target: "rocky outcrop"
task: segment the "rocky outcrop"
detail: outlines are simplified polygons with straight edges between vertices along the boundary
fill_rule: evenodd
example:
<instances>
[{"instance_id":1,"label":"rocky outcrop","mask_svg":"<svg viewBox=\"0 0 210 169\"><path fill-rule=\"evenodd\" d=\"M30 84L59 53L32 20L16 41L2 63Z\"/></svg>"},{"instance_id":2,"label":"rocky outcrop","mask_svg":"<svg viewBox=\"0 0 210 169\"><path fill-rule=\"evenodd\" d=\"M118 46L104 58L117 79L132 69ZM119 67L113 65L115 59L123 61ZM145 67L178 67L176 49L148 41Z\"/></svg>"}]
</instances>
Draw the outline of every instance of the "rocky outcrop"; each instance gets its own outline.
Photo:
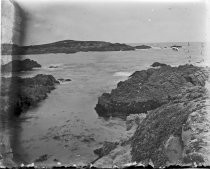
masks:
<instances>
[{"instance_id":1,"label":"rocky outcrop","mask_svg":"<svg viewBox=\"0 0 210 169\"><path fill-rule=\"evenodd\" d=\"M182 48L182 46L178 45L172 45L171 48Z\"/></svg>"},{"instance_id":2,"label":"rocky outcrop","mask_svg":"<svg viewBox=\"0 0 210 169\"><path fill-rule=\"evenodd\" d=\"M153 47L146 45L138 45L140 46L135 46L136 49L149 49Z\"/></svg>"},{"instance_id":3,"label":"rocky outcrop","mask_svg":"<svg viewBox=\"0 0 210 169\"><path fill-rule=\"evenodd\" d=\"M2 55L7 55L11 54L15 55L19 54L23 55L32 54L36 54L55 53L74 53L82 51L84 52L93 51L120 51L135 50L135 47L130 46L125 44L115 43L106 42L100 41L83 41L67 40L63 40L65 41L60 41L52 43L39 45L25 46L20 46L13 44L2 44Z\"/></svg>"},{"instance_id":4,"label":"rocky outcrop","mask_svg":"<svg viewBox=\"0 0 210 169\"><path fill-rule=\"evenodd\" d=\"M158 67L161 66L159 67L163 66L167 66L167 64L156 62L155 62L150 66L154 67Z\"/></svg>"},{"instance_id":5,"label":"rocky outcrop","mask_svg":"<svg viewBox=\"0 0 210 169\"><path fill-rule=\"evenodd\" d=\"M132 161L140 162L146 164L151 160L155 166L176 165L210 165L209 156L209 139L207 135L210 130L208 115L205 102L209 99L207 94L207 90L202 86L198 86L200 85L182 89L182 93L172 97L170 102L156 109L149 112L147 116L138 127L135 133L132 138L131 145L132 149L131 153L132 157Z\"/></svg>"},{"instance_id":6,"label":"rocky outcrop","mask_svg":"<svg viewBox=\"0 0 210 169\"><path fill-rule=\"evenodd\" d=\"M1 66L1 71L4 72L15 72L26 71L30 71L34 68L39 68L42 66L35 61L28 59L24 59L26 60L14 60L6 64Z\"/></svg>"},{"instance_id":7,"label":"rocky outcrop","mask_svg":"<svg viewBox=\"0 0 210 169\"><path fill-rule=\"evenodd\" d=\"M143 84L149 84L150 80L153 79L154 88L152 94L156 92L163 92L163 89L169 92L164 94L170 94L161 105L151 110L147 110L147 114L143 114L139 110L140 114L129 115L126 120L127 128L132 133L107 155L95 162L95 166L99 167L104 165L108 167L115 165L123 166L127 163L132 163L144 165L152 164L156 167L171 165L193 166L210 165L210 134L209 136L210 128L210 116L208 107L210 102L209 93L207 89L207 85L210 87L208 79L210 71L208 68L203 68L190 65L182 65L184 66L174 67L166 66L156 69L149 69L146 71L135 72L127 81L123 82L117 88L122 85L127 85L126 91L130 92L129 85L134 87L134 83L140 84L138 82L147 79ZM106 99L106 108L109 107L110 101L108 99L112 98L112 92ZM174 87L167 86L171 89L158 87L158 84L167 85L170 83ZM153 75L155 74L159 80L158 80ZM172 93L172 89L177 90ZM129 98L124 96L124 100ZM143 93L141 97L145 97ZM161 101L163 97L159 97Z\"/></svg>"},{"instance_id":8,"label":"rocky outcrop","mask_svg":"<svg viewBox=\"0 0 210 169\"><path fill-rule=\"evenodd\" d=\"M1 95L1 103L6 101L3 99L6 97L8 101L6 110L3 111L7 112L11 112L12 114L19 115L22 113L27 111L30 107L35 105L47 97L47 92L48 94L51 90L55 89L55 85L59 83L52 75L45 75L39 74L34 77L30 78L10 77L12 78L2 78Z\"/></svg>"},{"instance_id":9,"label":"rocky outcrop","mask_svg":"<svg viewBox=\"0 0 210 169\"><path fill-rule=\"evenodd\" d=\"M198 67L191 65L184 65L176 67L167 66L163 66L157 69L151 68L147 70L137 71L130 76L128 80L121 82L117 83L117 88L112 90L111 93L105 93L100 96L97 104L95 108L99 116L106 117L110 117L110 116L123 118L125 119L128 115L132 114L147 113L148 111L156 109L162 105L167 104L175 96L182 93L182 89L192 87L197 85L201 86L205 86L205 81L208 77L208 75L203 68Z\"/></svg>"}]
</instances>

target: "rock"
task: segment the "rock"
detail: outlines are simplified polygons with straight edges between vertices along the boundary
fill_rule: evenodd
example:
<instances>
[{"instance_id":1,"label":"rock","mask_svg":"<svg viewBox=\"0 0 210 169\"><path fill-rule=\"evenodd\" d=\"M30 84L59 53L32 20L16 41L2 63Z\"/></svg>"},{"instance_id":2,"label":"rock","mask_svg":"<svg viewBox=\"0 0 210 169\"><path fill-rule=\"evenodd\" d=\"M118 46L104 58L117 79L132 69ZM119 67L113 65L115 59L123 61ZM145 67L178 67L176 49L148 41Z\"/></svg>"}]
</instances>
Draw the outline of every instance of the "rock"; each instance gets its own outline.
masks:
<instances>
[{"instance_id":1,"label":"rock","mask_svg":"<svg viewBox=\"0 0 210 169\"><path fill-rule=\"evenodd\" d=\"M119 82L117 85L117 88L112 90L111 93L104 93L98 98L98 102L95 109L99 116L106 117L119 117L125 119L127 115L133 114L146 113L149 111L157 108L164 104L168 103L175 96L182 93L182 88L196 86L194 85L205 86L205 81L208 77L208 73L202 68L191 65L184 65L179 67L163 66L157 69L151 68L147 70L137 71L132 74L129 79L123 82Z\"/></svg>"},{"instance_id":2,"label":"rock","mask_svg":"<svg viewBox=\"0 0 210 169\"><path fill-rule=\"evenodd\" d=\"M161 66L159 67L163 66L167 66L167 64L156 62L155 62L150 66L154 67L158 67Z\"/></svg>"},{"instance_id":3,"label":"rock","mask_svg":"<svg viewBox=\"0 0 210 169\"><path fill-rule=\"evenodd\" d=\"M70 82L71 80L72 79L67 79L59 78L58 81L63 82Z\"/></svg>"},{"instance_id":4,"label":"rock","mask_svg":"<svg viewBox=\"0 0 210 169\"><path fill-rule=\"evenodd\" d=\"M210 151L208 143L210 138L206 137L206 131L210 132L209 118L208 120L209 115L206 111L205 101L207 97L207 91L204 87L197 84L197 86L192 86L188 88L183 88L181 93L173 97L170 102L154 110L150 111L146 118L142 122L138 127L131 140L132 152L131 150L132 161L147 163L150 158L156 167L170 165L188 165L193 166L194 164L201 165L210 165L210 160L209 155Z\"/></svg>"},{"instance_id":5,"label":"rock","mask_svg":"<svg viewBox=\"0 0 210 169\"><path fill-rule=\"evenodd\" d=\"M48 160L49 156L47 154L43 154L45 155L42 155L38 158L34 161L36 162L43 162Z\"/></svg>"},{"instance_id":6,"label":"rock","mask_svg":"<svg viewBox=\"0 0 210 169\"><path fill-rule=\"evenodd\" d=\"M146 45L138 45L140 46L135 46L136 49L149 49L153 47Z\"/></svg>"},{"instance_id":7,"label":"rock","mask_svg":"<svg viewBox=\"0 0 210 169\"><path fill-rule=\"evenodd\" d=\"M126 124L127 130L125 133L125 134L122 139L118 141L118 145L117 143L111 143L109 144L113 145L113 150L111 147L110 150L112 151L106 151L108 152L101 155L103 156L98 156L100 157L96 159L94 163L94 167L100 168L103 167L110 168L114 166L123 167L132 162L131 153L130 139L131 139L136 129L146 116L146 114L132 114L128 116L127 115ZM98 149L101 150L102 148Z\"/></svg>"},{"instance_id":8,"label":"rock","mask_svg":"<svg viewBox=\"0 0 210 169\"><path fill-rule=\"evenodd\" d=\"M24 59L26 60L14 60L6 64L1 66L2 73L3 72L15 72L26 71L30 71L34 68L39 68L42 66L35 61L28 59Z\"/></svg>"},{"instance_id":9,"label":"rock","mask_svg":"<svg viewBox=\"0 0 210 169\"><path fill-rule=\"evenodd\" d=\"M127 131L131 129L132 127L136 127L142 122L145 117L146 119L146 114L142 113L143 114L132 114L128 116L127 115L126 122L126 129Z\"/></svg>"},{"instance_id":10,"label":"rock","mask_svg":"<svg viewBox=\"0 0 210 169\"><path fill-rule=\"evenodd\" d=\"M39 74L34 77L30 78L10 77L12 78L2 78L2 89L3 89L1 93L1 101L3 101L4 97L8 97L7 107L9 107L4 111L9 112L16 115L20 115L21 113L25 112L32 106L34 106L42 100L44 100L47 96L47 92L48 94L51 90L55 89L55 85L59 83L52 75L47 75Z\"/></svg>"},{"instance_id":11,"label":"rock","mask_svg":"<svg viewBox=\"0 0 210 169\"><path fill-rule=\"evenodd\" d=\"M172 45L171 48L182 48L182 46L178 45Z\"/></svg>"},{"instance_id":12,"label":"rock","mask_svg":"<svg viewBox=\"0 0 210 169\"><path fill-rule=\"evenodd\" d=\"M177 164L180 159L181 161L182 157L182 139L181 141L180 137L171 135L167 141L166 142L164 147L166 155L168 158L169 163L172 164Z\"/></svg>"},{"instance_id":13,"label":"rock","mask_svg":"<svg viewBox=\"0 0 210 169\"><path fill-rule=\"evenodd\" d=\"M19 54L20 55L36 54L55 53L74 53L82 51L84 52L93 51L120 51L135 50L135 47L130 46L125 44L115 43L106 42L100 41L83 41L67 40L63 40L65 41L60 41L52 43L39 45L23 46L19 46L15 44L2 44L2 55L9 55L11 54L15 55Z\"/></svg>"},{"instance_id":14,"label":"rock","mask_svg":"<svg viewBox=\"0 0 210 169\"><path fill-rule=\"evenodd\" d=\"M110 153L108 152L110 152L114 149L116 148L119 143L115 142L106 142L108 141L104 142L103 147L99 148L94 150L94 153L100 157L104 156L108 154Z\"/></svg>"},{"instance_id":15,"label":"rock","mask_svg":"<svg viewBox=\"0 0 210 169\"><path fill-rule=\"evenodd\" d=\"M210 164L210 144L209 146L210 138L209 134L210 130L210 117L209 112L207 109L210 102L209 93L205 86L210 86L208 81L210 69L198 67L191 65L185 65L181 66L175 67L166 66L156 69L149 69L146 71L137 71L126 81L118 83L117 89L115 89L110 93L104 93L100 99L98 104L103 104L102 107L105 114L108 109L110 115L112 115L110 106L114 106L113 102L117 99L116 96L120 97L120 101L128 102L129 99L136 98L137 95L135 83L143 85L151 85L152 81L155 86L150 94L153 95L157 92L164 92L166 90L166 100L159 106L148 111L147 114L132 114L128 116L126 122L128 131L124 133L130 137L127 139L120 143L117 147L101 158L96 161L95 165L99 167L103 165L108 166L116 165L118 160L120 166L123 165L123 156L125 156L125 162L138 163L145 165L151 164L155 167L164 167L170 165L182 165L199 166L203 165L206 166ZM122 150L130 146L130 149L127 149L128 154L122 152ZM163 85L167 84L168 88L160 88L159 85ZM141 100L140 98L146 96L141 93L137 101ZM134 134L128 135L128 132L134 129ZM132 97L128 97L131 91L133 90ZM128 95L123 95L125 91ZM128 108L131 104L127 104Z\"/></svg>"},{"instance_id":16,"label":"rock","mask_svg":"<svg viewBox=\"0 0 210 169\"><path fill-rule=\"evenodd\" d=\"M58 66L49 66L49 68L58 68Z\"/></svg>"},{"instance_id":17,"label":"rock","mask_svg":"<svg viewBox=\"0 0 210 169\"><path fill-rule=\"evenodd\" d=\"M119 146L113 150L107 155L97 160L93 165L94 167L101 168L113 168L113 166L117 166L121 168L123 168L127 165L125 164L131 163L131 153L130 155L131 147L128 145L124 146Z\"/></svg>"}]
</instances>

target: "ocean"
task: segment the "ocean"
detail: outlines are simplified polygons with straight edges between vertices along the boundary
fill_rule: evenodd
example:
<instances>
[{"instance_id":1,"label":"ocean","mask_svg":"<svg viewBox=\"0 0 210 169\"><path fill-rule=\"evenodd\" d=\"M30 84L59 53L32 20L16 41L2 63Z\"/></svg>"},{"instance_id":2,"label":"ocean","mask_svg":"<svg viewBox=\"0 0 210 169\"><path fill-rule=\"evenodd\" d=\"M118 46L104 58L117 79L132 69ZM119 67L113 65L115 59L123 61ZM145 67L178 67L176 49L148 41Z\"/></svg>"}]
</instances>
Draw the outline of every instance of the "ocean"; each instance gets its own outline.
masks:
<instances>
[{"instance_id":1,"label":"ocean","mask_svg":"<svg viewBox=\"0 0 210 169\"><path fill-rule=\"evenodd\" d=\"M58 161L67 165L78 164L82 165L87 164L98 157L92 151L101 146L104 141L119 141L123 136L126 130L126 122L118 118L104 119L98 116L94 109L98 98L103 92L109 92L116 87L118 82L125 80L134 72L136 71L150 68L152 63L157 62L168 64L174 66L186 64L192 64L201 66L205 66L205 47L203 43L175 43L151 43L152 48L148 49L129 51L95 52L80 52L73 54L52 54L28 55L23 58L28 58L36 61L43 66L30 72L26 72L20 76L27 77L31 77L37 74L52 74L56 79L63 78L72 80L69 82L64 82L59 85L49 94L47 99L38 104L35 108L30 109L27 113L22 114L14 128L10 128L16 133L14 136L11 134L12 145L15 159L20 162L31 163L39 157L45 155L49 158L39 165L55 165ZM171 49L170 45L180 45L183 47L176 51ZM51 65L55 68L50 68Z\"/></svg>"}]
</instances>

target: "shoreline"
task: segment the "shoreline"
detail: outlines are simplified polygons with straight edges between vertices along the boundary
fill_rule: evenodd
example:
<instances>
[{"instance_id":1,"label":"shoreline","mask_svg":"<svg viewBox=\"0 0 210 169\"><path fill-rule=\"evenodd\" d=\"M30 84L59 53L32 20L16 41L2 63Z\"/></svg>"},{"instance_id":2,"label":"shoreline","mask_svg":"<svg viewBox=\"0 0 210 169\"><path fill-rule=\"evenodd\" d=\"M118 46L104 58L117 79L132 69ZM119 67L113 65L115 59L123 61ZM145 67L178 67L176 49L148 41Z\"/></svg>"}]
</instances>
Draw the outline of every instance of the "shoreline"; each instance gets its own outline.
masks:
<instances>
[{"instance_id":1,"label":"shoreline","mask_svg":"<svg viewBox=\"0 0 210 169\"><path fill-rule=\"evenodd\" d=\"M181 102L180 104L182 104L182 102L186 102L185 104L189 105L189 107L192 103L193 99L193 101L199 98L201 99L206 97L205 92L203 89L204 85L202 80L206 81L208 79L194 79L190 79L186 77L187 81L186 83L193 83L191 84L186 84L184 83L186 89L181 91L181 93L175 93L174 96L169 97L170 101L168 102L164 102L164 104L156 108L150 110L146 113L141 113L146 117L132 115L132 113L125 118L127 124L127 128L128 128L125 134L125 138L122 139L115 149L110 149L110 151L101 157L96 159L96 162L94 159L94 165L98 166L103 165L107 165L103 162L108 160L108 161L114 165L118 164L122 165L123 160L121 159L123 158L128 160L127 163L131 163L134 161L133 156L135 155L129 154L132 149L133 140L138 139L139 136L132 136L137 133L136 131L138 127L142 125L142 123L147 123L143 121L148 118L149 118L150 114L154 114L154 112L159 113L164 112L165 110L165 106L168 106L169 110L173 105L173 104ZM191 65L187 65L189 66L183 65L185 66L179 66L180 70L188 73L191 69L196 71L191 72L195 73L201 69L203 70L205 68L198 68L198 67ZM154 69L154 71L148 70L154 73L156 71L158 72L159 69L168 70L170 70L169 72L172 72L177 69L177 67L175 68L171 67L168 65L163 65L162 67L154 68L148 68L150 69ZM130 79L136 76L137 78L141 79L141 75L142 76L140 72L145 71L149 71L147 70L141 70L143 71L138 71L133 73L128 80L126 80L123 82L118 83L118 87L120 87L124 83ZM172 134L173 135L170 135L166 141L170 145L171 140L175 142L180 142L177 140L179 140L177 136ZM152 161L144 160L143 164L147 165ZM153 158L152 162L153 162L155 166L159 166L161 164L156 163ZM187 98L190 93L198 93L194 95L196 96L189 96L189 98ZM108 158L114 157L115 156L116 157L112 160ZM123 153L121 154L123 155L118 156L119 152ZM150 120L149 122L146 126L150 125ZM202 102L198 101L200 105ZM193 161L190 161L190 166L192 162ZM199 72L197 76L200 76ZM196 105L192 105L195 106L196 108L197 102ZM205 76L200 75L203 77ZM176 145L179 146L179 144ZM118 160L115 159L118 158ZM187 99L185 100L182 99ZM122 160L121 162L119 161ZM173 163L176 164L178 163Z\"/></svg>"}]
</instances>

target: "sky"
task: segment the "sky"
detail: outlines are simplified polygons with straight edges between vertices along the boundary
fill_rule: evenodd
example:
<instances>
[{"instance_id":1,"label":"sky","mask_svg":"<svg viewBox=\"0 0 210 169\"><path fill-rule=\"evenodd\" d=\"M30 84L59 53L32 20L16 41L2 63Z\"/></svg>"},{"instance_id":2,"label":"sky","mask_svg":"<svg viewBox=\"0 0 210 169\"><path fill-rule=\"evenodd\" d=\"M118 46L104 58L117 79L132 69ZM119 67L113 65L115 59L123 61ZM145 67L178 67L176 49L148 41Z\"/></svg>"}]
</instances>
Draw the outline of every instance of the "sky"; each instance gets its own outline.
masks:
<instances>
[{"instance_id":1,"label":"sky","mask_svg":"<svg viewBox=\"0 0 210 169\"><path fill-rule=\"evenodd\" d=\"M25 12L26 32L24 43L26 45L40 44L70 39L73 40L93 40L126 43L138 43L161 42L172 42L205 41L206 35L206 19L207 13L205 0L185 2L186 1L157 1L108 1L82 1L64 0L60 1L52 0L15 0Z\"/></svg>"}]
</instances>

